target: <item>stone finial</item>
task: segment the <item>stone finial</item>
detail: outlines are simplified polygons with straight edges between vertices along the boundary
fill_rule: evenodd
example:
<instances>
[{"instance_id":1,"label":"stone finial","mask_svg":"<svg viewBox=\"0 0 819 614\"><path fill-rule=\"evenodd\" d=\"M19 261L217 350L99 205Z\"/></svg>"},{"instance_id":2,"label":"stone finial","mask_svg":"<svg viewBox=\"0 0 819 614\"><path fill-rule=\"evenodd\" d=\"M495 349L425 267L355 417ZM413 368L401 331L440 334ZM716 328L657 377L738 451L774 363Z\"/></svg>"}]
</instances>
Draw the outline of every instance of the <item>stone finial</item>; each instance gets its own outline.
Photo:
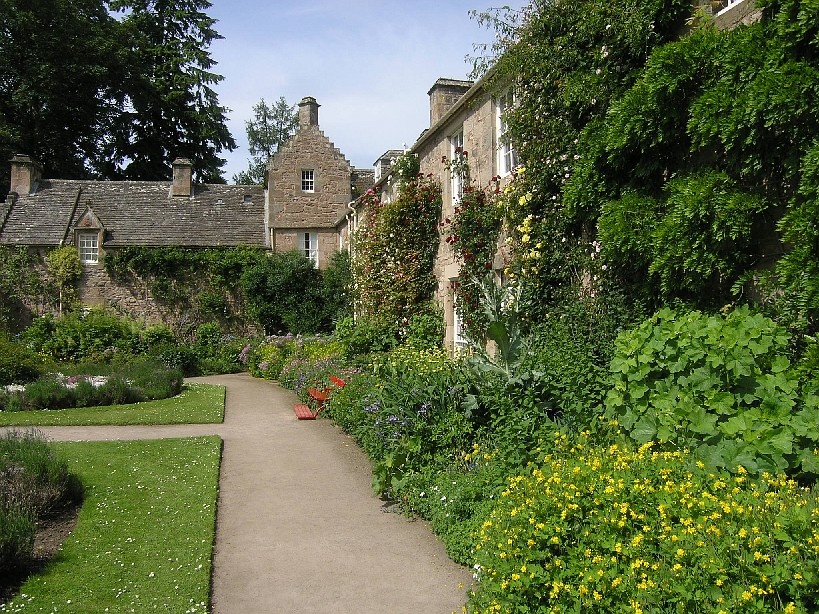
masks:
<instances>
[{"instance_id":1,"label":"stone finial","mask_svg":"<svg viewBox=\"0 0 819 614\"><path fill-rule=\"evenodd\" d=\"M177 196L190 197L192 194L192 163L189 159L183 158L177 158L172 162L173 174L173 180L171 190L171 196Z\"/></svg>"},{"instance_id":2,"label":"stone finial","mask_svg":"<svg viewBox=\"0 0 819 614\"><path fill-rule=\"evenodd\" d=\"M42 176L42 166L27 155L17 154L10 160L11 166L11 174L10 191L22 195L26 195L30 193Z\"/></svg>"},{"instance_id":3,"label":"stone finial","mask_svg":"<svg viewBox=\"0 0 819 614\"><path fill-rule=\"evenodd\" d=\"M318 126L318 110L320 106L314 97L308 96L302 99L299 103L299 128L301 129L307 126Z\"/></svg>"}]
</instances>

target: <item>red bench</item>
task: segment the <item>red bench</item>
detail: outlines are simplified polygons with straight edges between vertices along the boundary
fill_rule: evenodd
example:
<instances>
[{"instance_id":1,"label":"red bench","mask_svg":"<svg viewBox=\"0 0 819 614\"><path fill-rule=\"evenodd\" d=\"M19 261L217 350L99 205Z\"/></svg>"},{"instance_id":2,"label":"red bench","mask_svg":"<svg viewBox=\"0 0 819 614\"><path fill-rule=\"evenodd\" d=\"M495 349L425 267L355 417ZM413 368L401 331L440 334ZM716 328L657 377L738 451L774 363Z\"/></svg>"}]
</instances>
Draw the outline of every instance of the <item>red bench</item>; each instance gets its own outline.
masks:
<instances>
[{"instance_id":1,"label":"red bench","mask_svg":"<svg viewBox=\"0 0 819 614\"><path fill-rule=\"evenodd\" d=\"M319 390L315 388L308 389L308 393L311 398L316 404L316 409L315 413L307 404L296 404L294 407L294 412L299 420L315 420L324 408L324 402L328 399L329 395L327 391Z\"/></svg>"}]
</instances>

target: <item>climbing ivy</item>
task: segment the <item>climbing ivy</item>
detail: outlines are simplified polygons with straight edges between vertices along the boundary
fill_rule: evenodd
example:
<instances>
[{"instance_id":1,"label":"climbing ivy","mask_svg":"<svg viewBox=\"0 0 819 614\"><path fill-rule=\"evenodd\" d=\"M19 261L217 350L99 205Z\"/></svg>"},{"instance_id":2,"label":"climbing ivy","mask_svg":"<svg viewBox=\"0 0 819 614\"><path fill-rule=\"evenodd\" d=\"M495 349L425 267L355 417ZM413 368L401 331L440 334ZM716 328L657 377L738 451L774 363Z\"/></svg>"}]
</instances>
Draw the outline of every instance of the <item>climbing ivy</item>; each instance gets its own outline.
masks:
<instances>
[{"instance_id":1,"label":"climbing ivy","mask_svg":"<svg viewBox=\"0 0 819 614\"><path fill-rule=\"evenodd\" d=\"M692 7L688 0L614 0L610 2L557 0L533 2L514 30L513 42L499 60L491 81L498 88L512 86L517 104L507 113L508 134L517 148L526 173L505 196L514 261L509 272L522 284L530 318L542 319L556 303L577 299L578 294L588 290L588 264L599 251L595 245L596 222L601 202L596 183L580 182L572 187L572 178L581 171L594 143L583 139L584 131L603 122L611 104L635 83L652 49L678 37ZM566 200L567 192L582 188L591 202L580 205ZM541 245L533 259L533 246Z\"/></svg>"},{"instance_id":2,"label":"climbing ivy","mask_svg":"<svg viewBox=\"0 0 819 614\"><path fill-rule=\"evenodd\" d=\"M360 198L359 203L366 216L365 221L355 234L354 242L355 255L353 267L357 315L387 322L396 328L405 323L421 309L427 309L434 295L436 284L433 268L439 244L438 227L442 204L440 184L430 175L418 174L400 181L395 199L391 202L383 202L377 192L370 190Z\"/></svg>"},{"instance_id":3,"label":"climbing ivy","mask_svg":"<svg viewBox=\"0 0 819 614\"><path fill-rule=\"evenodd\" d=\"M503 221L503 211L498 197L500 177L492 177L488 186L480 186L470 179L468 159L468 152L457 150L454 159L446 162L449 171L460 175L463 182L462 195L451 217L445 218L440 225L445 235L445 241L451 248L458 261L459 269L459 281L453 283L456 305L467 334L474 339L483 338L488 324L481 303L481 283L491 272Z\"/></svg>"},{"instance_id":4,"label":"climbing ivy","mask_svg":"<svg viewBox=\"0 0 819 614\"><path fill-rule=\"evenodd\" d=\"M170 247L127 247L105 255L104 266L109 276L117 283L146 287L152 298L166 310L166 316L180 331L193 330L202 323L212 321L220 322L227 328L242 328L250 324L240 283L243 271L252 267L266 257L264 250L250 247L215 248L196 249L197 248Z\"/></svg>"}]
</instances>

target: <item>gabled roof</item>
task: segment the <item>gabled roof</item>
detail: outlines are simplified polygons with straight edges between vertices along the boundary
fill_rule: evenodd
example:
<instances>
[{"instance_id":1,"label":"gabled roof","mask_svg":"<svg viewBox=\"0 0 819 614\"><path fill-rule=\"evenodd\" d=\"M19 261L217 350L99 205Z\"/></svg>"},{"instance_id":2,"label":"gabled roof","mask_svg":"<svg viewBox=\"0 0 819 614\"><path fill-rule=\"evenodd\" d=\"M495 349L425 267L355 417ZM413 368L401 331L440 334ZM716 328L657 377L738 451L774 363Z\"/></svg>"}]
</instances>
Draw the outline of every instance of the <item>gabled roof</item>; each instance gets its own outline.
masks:
<instances>
[{"instance_id":1,"label":"gabled roof","mask_svg":"<svg viewBox=\"0 0 819 614\"><path fill-rule=\"evenodd\" d=\"M43 246L56 246L67 239L90 207L97 221L105 230L103 247L180 245L197 247L265 244L264 191L262 186L194 185L192 197L170 196L171 182L90 181L46 179L39 182L31 193L18 196L5 220L0 216L0 244ZM0 209L5 211L11 201L11 197Z\"/></svg>"}]
</instances>

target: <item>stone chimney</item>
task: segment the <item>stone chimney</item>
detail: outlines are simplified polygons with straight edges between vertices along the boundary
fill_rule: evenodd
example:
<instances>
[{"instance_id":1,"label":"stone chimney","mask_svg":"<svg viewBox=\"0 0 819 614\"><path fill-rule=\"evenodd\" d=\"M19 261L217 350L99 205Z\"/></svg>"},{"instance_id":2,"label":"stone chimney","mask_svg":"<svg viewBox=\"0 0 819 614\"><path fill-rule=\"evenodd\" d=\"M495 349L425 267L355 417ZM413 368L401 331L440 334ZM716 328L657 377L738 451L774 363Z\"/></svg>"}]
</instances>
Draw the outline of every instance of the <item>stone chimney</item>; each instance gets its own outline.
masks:
<instances>
[{"instance_id":1,"label":"stone chimney","mask_svg":"<svg viewBox=\"0 0 819 614\"><path fill-rule=\"evenodd\" d=\"M28 155L16 154L11 160L11 172L10 191L20 195L26 195L30 193L36 184L42 177L42 166Z\"/></svg>"},{"instance_id":2,"label":"stone chimney","mask_svg":"<svg viewBox=\"0 0 819 614\"><path fill-rule=\"evenodd\" d=\"M302 99L299 103L299 129L302 129L308 126L318 126L318 109L320 105L317 102L315 98L308 96Z\"/></svg>"},{"instance_id":3,"label":"stone chimney","mask_svg":"<svg viewBox=\"0 0 819 614\"><path fill-rule=\"evenodd\" d=\"M434 126L458 101L470 88L473 84L473 81L468 81L443 78L439 78L428 92L430 100L430 127Z\"/></svg>"},{"instance_id":4,"label":"stone chimney","mask_svg":"<svg viewBox=\"0 0 819 614\"><path fill-rule=\"evenodd\" d=\"M171 195L175 197L177 196L188 197L192 196L192 164L190 160L185 158L178 158L172 162L173 174L173 180L171 190Z\"/></svg>"}]
</instances>

